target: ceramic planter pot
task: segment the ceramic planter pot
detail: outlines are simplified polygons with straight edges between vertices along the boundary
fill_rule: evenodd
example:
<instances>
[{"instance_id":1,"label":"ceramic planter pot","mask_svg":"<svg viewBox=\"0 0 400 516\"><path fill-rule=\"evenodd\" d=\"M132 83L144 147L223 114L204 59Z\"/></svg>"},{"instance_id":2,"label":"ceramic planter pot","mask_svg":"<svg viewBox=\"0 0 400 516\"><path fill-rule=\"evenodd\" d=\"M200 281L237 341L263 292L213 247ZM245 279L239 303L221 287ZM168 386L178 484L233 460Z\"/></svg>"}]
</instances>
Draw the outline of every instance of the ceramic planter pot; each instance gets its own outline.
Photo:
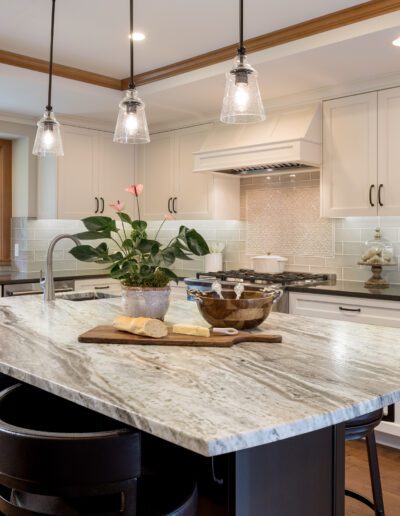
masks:
<instances>
[{"instance_id":1,"label":"ceramic planter pot","mask_svg":"<svg viewBox=\"0 0 400 516\"><path fill-rule=\"evenodd\" d=\"M133 317L148 317L163 320L169 308L170 287L156 288L127 287L122 285L122 307L125 315Z\"/></svg>"}]
</instances>

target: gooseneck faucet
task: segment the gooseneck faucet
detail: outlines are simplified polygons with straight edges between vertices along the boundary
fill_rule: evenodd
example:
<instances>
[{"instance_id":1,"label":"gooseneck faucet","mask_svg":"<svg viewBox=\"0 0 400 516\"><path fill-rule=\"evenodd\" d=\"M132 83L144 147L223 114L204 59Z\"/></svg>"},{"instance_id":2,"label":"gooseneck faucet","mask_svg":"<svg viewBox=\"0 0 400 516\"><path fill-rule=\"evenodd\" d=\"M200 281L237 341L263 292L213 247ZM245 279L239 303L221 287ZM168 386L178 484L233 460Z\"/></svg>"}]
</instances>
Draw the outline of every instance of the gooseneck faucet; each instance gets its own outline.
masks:
<instances>
[{"instance_id":1,"label":"gooseneck faucet","mask_svg":"<svg viewBox=\"0 0 400 516\"><path fill-rule=\"evenodd\" d=\"M53 267L53 253L55 245L62 239L69 239L73 240L76 245L80 245L80 240L73 235L65 234L61 234L54 238L50 243L47 254L46 271L45 279L43 278L41 272L40 284L44 291L44 301L48 302L52 301L56 299L55 294L54 282Z\"/></svg>"}]
</instances>

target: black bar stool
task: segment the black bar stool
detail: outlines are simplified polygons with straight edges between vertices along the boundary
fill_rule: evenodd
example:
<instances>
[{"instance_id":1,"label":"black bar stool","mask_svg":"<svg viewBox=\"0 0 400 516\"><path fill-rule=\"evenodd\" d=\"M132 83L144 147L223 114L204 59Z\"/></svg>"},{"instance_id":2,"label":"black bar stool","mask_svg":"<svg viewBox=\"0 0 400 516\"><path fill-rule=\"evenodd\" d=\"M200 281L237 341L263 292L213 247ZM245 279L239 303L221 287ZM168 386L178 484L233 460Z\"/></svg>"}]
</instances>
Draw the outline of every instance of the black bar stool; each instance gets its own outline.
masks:
<instances>
[{"instance_id":1,"label":"black bar stool","mask_svg":"<svg viewBox=\"0 0 400 516\"><path fill-rule=\"evenodd\" d=\"M363 503L369 507L374 511L376 516L384 516L384 506L381 482L375 435L374 429L381 422L383 415L383 410L381 409L371 413L355 418L346 422L345 429L345 439L348 441L359 440L365 437L367 448L371 483L373 495L373 502L367 498L360 494L346 489L345 494Z\"/></svg>"},{"instance_id":2,"label":"black bar stool","mask_svg":"<svg viewBox=\"0 0 400 516\"><path fill-rule=\"evenodd\" d=\"M34 516L43 515L62 516L89 515L172 516L195 516L197 504L197 490L194 480L183 485L169 483L170 489L163 500L164 493L158 490L159 480L156 474L148 477L142 475L141 456L141 433L123 426L118 422L41 390L25 385L17 384L0 393L0 512L6 516ZM138 506L138 497L145 506L145 495L159 500L154 513L143 513ZM168 512L159 510L168 506ZM144 494L139 496L138 489L142 490Z\"/></svg>"}]
</instances>

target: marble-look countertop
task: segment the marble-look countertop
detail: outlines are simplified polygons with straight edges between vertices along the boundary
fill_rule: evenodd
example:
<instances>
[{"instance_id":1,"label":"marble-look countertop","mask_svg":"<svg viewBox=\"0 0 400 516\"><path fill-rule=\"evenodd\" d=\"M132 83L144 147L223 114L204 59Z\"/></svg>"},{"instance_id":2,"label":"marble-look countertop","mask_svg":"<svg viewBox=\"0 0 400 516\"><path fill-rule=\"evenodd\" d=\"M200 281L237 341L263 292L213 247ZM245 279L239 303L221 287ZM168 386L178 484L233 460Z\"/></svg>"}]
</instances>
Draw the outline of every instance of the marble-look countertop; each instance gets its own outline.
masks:
<instances>
[{"instance_id":1,"label":"marble-look countertop","mask_svg":"<svg viewBox=\"0 0 400 516\"><path fill-rule=\"evenodd\" d=\"M218 455L280 440L332 425L390 404L400 400L400 330L344 322L315 319L273 313L261 330L283 334L282 344L243 343L232 348L197 348L84 344L77 343L78 335L96 325L110 323L120 311L120 299L77 302L62 300L46 305L36 296L15 299L5 298L0 300L0 371L107 415L176 444L207 456ZM166 322L183 321L204 324L193 301L173 301Z\"/></svg>"}]
</instances>

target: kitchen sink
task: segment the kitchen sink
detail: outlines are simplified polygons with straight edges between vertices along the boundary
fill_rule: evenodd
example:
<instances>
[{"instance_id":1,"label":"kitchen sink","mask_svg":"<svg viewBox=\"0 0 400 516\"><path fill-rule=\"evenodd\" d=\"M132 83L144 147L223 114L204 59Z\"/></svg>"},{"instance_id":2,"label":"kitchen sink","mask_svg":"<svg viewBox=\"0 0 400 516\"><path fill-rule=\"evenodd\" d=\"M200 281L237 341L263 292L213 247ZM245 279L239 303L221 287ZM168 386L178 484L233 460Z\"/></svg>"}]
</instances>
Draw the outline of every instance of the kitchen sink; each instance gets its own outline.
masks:
<instances>
[{"instance_id":1,"label":"kitchen sink","mask_svg":"<svg viewBox=\"0 0 400 516\"><path fill-rule=\"evenodd\" d=\"M92 291L90 292L78 292L57 296L58 299L62 299L72 301L86 301L104 299L121 297L117 294L113 294L102 292Z\"/></svg>"}]
</instances>

